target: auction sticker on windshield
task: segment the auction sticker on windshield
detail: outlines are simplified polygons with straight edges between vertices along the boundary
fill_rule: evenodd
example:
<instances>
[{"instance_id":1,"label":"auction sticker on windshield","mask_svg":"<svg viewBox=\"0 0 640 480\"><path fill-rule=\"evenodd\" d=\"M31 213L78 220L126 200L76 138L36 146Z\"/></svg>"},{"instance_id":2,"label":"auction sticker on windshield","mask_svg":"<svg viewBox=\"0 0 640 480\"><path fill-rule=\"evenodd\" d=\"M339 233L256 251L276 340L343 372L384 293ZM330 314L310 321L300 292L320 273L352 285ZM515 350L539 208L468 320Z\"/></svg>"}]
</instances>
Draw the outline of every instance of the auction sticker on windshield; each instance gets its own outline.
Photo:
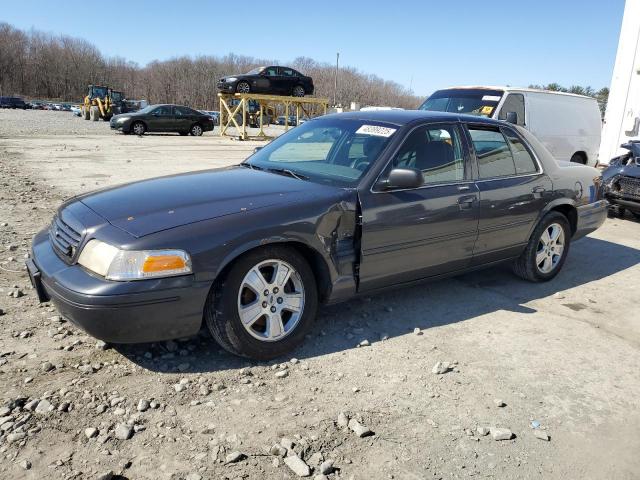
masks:
<instances>
[{"instance_id":1,"label":"auction sticker on windshield","mask_svg":"<svg viewBox=\"0 0 640 480\"><path fill-rule=\"evenodd\" d=\"M390 137L394 132L395 134L396 129L392 128L370 125L362 125L356 132L356 134L360 134L377 136L384 137Z\"/></svg>"}]
</instances>

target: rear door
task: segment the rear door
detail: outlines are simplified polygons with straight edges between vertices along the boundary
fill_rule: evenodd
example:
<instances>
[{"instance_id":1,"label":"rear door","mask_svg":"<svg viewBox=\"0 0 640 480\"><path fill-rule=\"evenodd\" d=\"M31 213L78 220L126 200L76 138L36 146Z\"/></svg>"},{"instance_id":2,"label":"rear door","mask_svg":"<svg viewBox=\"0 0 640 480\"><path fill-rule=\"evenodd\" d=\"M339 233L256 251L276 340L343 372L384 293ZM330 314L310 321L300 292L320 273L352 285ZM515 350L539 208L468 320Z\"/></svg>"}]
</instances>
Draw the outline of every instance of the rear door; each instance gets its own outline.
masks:
<instances>
[{"instance_id":1,"label":"rear door","mask_svg":"<svg viewBox=\"0 0 640 480\"><path fill-rule=\"evenodd\" d=\"M179 106L175 106L174 109L175 131L180 131L185 132L189 131L194 121L195 113L190 108Z\"/></svg>"},{"instance_id":2,"label":"rear door","mask_svg":"<svg viewBox=\"0 0 640 480\"><path fill-rule=\"evenodd\" d=\"M473 266L488 263L519 255L523 247L528 241L533 225L552 192L552 182L543 171L532 150L514 129L486 124L468 124L467 131L477 164L478 177L476 183L479 194L479 214L478 237L474 250Z\"/></svg>"},{"instance_id":3,"label":"rear door","mask_svg":"<svg viewBox=\"0 0 640 480\"><path fill-rule=\"evenodd\" d=\"M411 131L380 177L385 178L393 167L417 168L423 172L424 185L419 188L400 190L382 190L375 187L361 194L362 218L362 257L360 269L360 289L364 291L463 269L470 264L478 227L478 192L472 177L469 158L461 128L457 123L432 123L419 126ZM354 151L354 156L366 157L368 149L364 144L361 153Z\"/></svg>"}]
</instances>

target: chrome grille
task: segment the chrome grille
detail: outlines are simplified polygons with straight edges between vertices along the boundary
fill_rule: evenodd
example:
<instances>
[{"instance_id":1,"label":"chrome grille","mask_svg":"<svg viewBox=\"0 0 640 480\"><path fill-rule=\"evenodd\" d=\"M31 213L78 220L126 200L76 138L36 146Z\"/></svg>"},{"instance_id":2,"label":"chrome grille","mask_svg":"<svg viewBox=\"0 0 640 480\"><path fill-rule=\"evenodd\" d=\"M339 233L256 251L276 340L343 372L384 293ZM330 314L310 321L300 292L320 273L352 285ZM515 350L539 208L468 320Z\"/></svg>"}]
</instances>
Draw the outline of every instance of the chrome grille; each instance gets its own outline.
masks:
<instances>
[{"instance_id":1,"label":"chrome grille","mask_svg":"<svg viewBox=\"0 0 640 480\"><path fill-rule=\"evenodd\" d=\"M74 258L83 235L66 223L56 215L51 224L49 231L51 242L58 254L68 261L70 261Z\"/></svg>"},{"instance_id":2,"label":"chrome grille","mask_svg":"<svg viewBox=\"0 0 640 480\"><path fill-rule=\"evenodd\" d=\"M631 197L640 199L640 178L626 177L621 177L618 182L619 188L621 194L627 197Z\"/></svg>"}]
</instances>

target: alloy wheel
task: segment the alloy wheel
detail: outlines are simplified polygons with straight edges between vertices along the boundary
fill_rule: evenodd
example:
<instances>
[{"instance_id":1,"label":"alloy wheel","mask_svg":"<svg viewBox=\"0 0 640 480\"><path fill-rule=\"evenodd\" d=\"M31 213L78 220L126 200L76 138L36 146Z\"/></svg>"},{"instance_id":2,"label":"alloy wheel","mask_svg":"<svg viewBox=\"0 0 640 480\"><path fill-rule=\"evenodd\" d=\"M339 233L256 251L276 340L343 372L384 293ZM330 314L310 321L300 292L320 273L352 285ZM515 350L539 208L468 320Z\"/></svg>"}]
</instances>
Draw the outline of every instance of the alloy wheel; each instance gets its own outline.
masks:
<instances>
[{"instance_id":1,"label":"alloy wheel","mask_svg":"<svg viewBox=\"0 0 640 480\"><path fill-rule=\"evenodd\" d=\"M145 129L143 124L139 123L135 123L133 127L133 130L136 135L140 135L144 134Z\"/></svg>"},{"instance_id":2,"label":"alloy wheel","mask_svg":"<svg viewBox=\"0 0 640 480\"><path fill-rule=\"evenodd\" d=\"M562 258L565 246L565 235L563 227L557 223L552 223L545 229L540 238L536 252L536 265L540 272L547 274L553 271L558 265Z\"/></svg>"},{"instance_id":3,"label":"alloy wheel","mask_svg":"<svg viewBox=\"0 0 640 480\"><path fill-rule=\"evenodd\" d=\"M202 135L203 132L201 127L198 125L194 125L191 130L191 134L194 136L198 136Z\"/></svg>"},{"instance_id":4,"label":"alloy wheel","mask_svg":"<svg viewBox=\"0 0 640 480\"><path fill-rule=\"evenodd\" d=\"M239 93L243 93L245 94L250 92L250 87L248 83L244 82L240 82L237 86L237 92Z\"/></svg>"},{"instance_id":5,"label":"alloy wheel","mask_svg":"<svg viewBox=\"0 0 640 480\"><path fill-rule=\"evenodd\" d=\"M237 304L240 321L248 333L256 339L269 342L278 341L290 334L299 323L303 313L305 298L305 292L303 283L299 273L289 264L281 260L269 259L259 263L249 270L242 280L239 291Z\"/></svg>"}]
</instances>

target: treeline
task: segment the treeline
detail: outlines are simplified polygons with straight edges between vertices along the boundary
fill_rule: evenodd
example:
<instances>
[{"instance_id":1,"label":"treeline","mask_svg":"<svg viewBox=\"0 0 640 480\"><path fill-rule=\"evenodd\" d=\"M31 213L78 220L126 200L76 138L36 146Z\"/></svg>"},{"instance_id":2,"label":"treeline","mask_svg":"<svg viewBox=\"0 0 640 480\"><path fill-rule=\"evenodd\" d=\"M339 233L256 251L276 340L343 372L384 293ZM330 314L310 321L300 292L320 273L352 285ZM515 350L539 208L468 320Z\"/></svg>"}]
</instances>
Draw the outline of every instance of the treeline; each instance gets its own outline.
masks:
<instances>
[{"instance_id":1,"label":"treeline","mask_svg":"<svg viewBox=\"0 0 640 480\"><path fill-rule=\"evenodd\" d=\"M30 98L79 102L86 93L88 84L107 85L126 94L127 98L147 100L151 103L180 103L203 109L218 109L216 82L222 76L245 72L259 65L278 64L276 60L233 55L217 56L182 57L161 61L153 61L144 67L120 57L106 57L89 41L62 35L53 35L33 30L28 32L17 29L6 23L0 23L0 95L20 95ZM340 67L338 81L337 102L347 106L353 101L366 105L379 105L415 108L422 100L400 84L362 73L351 67ZM326 97L333 101L335 66L325 63L320 63L304 56L294 60L290 65L313 77L317 96Z\"/></svg>"},{"instance_id":2,"label":"treeline","mask_svg":"<svg viewBox=\"0 0 640 480\"><path fill-rule=\"evenodd\" d=\"M529 88L542 89L552 91L556 91L594 97L597 101L601 111L602 116L604 116L608 100L609 92L609 88L605 87L595 91L591 86L584 87L576 85L566 88L557 83L551 83L546 85L529 85Z\"/></svg>"}]
</instances>

